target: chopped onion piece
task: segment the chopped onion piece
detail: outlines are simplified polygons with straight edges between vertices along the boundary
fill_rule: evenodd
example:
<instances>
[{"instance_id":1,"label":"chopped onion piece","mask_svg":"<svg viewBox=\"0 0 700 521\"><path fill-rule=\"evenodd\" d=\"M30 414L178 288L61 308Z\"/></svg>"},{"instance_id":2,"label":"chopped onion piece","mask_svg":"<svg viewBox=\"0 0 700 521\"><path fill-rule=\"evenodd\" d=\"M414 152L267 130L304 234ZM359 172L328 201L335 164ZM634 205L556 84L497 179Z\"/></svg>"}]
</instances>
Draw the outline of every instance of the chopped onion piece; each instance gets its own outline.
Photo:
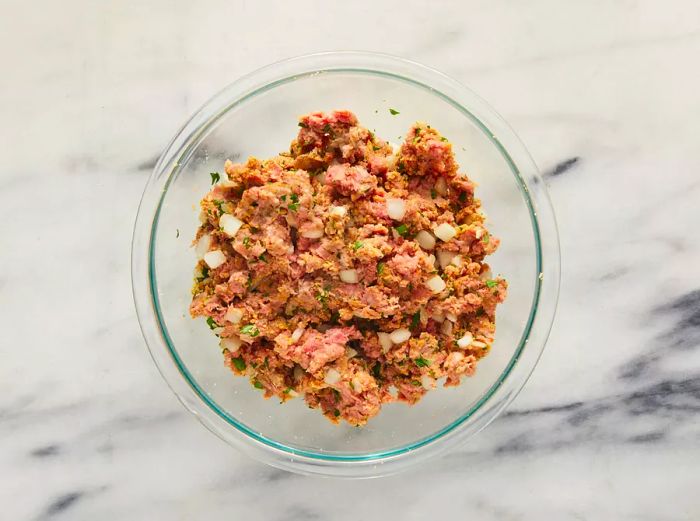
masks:
<instances>
[{"instance_id":1,"label":"chopped onion piece","mask_svg":"<svg viewBox=\"0 0 700 521\"><path fill-rule=\"evenodd\" d=\"M326 176L325 172L322 172L316 176L316 178L320 184L325 185L326 183Z\"/></svg>"},{"instance_id":2,"label":"chopped onion piece","mask_svg":"<svg viewBox=\"0 0 700 521\"><path fill-rule=\"evenodd\" d=\"M325 377L324 378L324 382L328 384L329 385L334 385L340 380L341 376L339 372L335 369L334 368L330 368L326 373Z\"/></svg>"},{"instance_id":3,"label":"chopped onion piece","mask_svg":"<svg viewBox=\"0 0 700 521\"><path fill-rule=\"evenodd\" d=\"M243 311L240 309L231 307L227 311L224 317L225 320L233 324L236 324L240 322L243 316Z\"/></svg>"},{"instance_id":4,"label":"chopped onion piece","mask_svg":"<svg viewBox=\"0 0 700 521\"><path fill-rule=\"evenodd\" d=\"M440 177L436 182L435 185L435 189L437 193L444 196L447 192L447 186L446 182L444 178Z\"/></svg>"},{"instance_id":5,"label":"chopped onion piece","mask_svg":"<svg viewBox=\"0 0 700 521\"><path fill-rule=\"evenodd\" d=\"M440 293L445 289L446 285L445 281L438 275L436 275L427 280L426 285L433 293Z\"/></svg>"},{"instance_id":6,"label":"chopped onion piece","mask_svg":"<svg viewBox=\"0 0 700 521\"><path fill-rule=\"evenodd\" d=\"M222 349L226 349L230 352L233 353L237 352L242 344L241 339L237 337L229 337L220 339L220 346Z\"/></svg>"},{"instance_id":7,"label":"chopped onion piece","mask_svg":"<svg viewBox=\"0 0 700 521\"><path fill-rule=\"evenodd\" d=\"M421 378L421 385L422 385L424 389L429 390L433 388L434 386L434 379L427 375L423 375Z\"/></svg>"},{"instance_id":8,"label":"chopped onion piece","mask_svg":"<svg viewBox=\"0 0 700 521\"><path fill-rule=\"evenodd\" d=\"M217 249L212 251L207 252L204 256L204 261L211 269L215 269L222 265L226 261L226 257L222 251Z\"/></svg>"},{"instance_id":9,"label":"chopped onion piece","mask_svg":"<svg viewBox=\"0 0 700 521\"><path fill-rule=\"evenodd\" d=\"M434 321L435 321L439 323L443 323L445 319L444 315L440 313L434 313L432 317Z\"/></svg>"},{"instance_id":10,"label":"chopped onion piece","mask_svg":"<svg viewBox=\"0 0 700 521\"><path fill-rule=\"evenodd\" d=\"M300 328L295 329L291 336L291 340L296 343L301 337L305 331L305 328L298 327Z\"/></svg>"},{"instance_id":11,"label":"chopped onion piece","mask_svg":"<svg viewBox=\"0 0 700 521\"><path fill-rule=\"evenodd\" d=\"M451 262L456 255L456 253L451 252L443 250L438 250L437 253L438 262L443 269L447 267Z\"/></svg>"},{"instance_id":12,"label":"chopped onion piece","mask_svg":"<svg viewBox=\"0 0 700 521\"><path fill-rule=\"evenodd\" d=\"M383 353L387 353L393 344L392 340L389 334L382 332L377 333L380 345L381 345Z\"/></svg>"},{"instance_id":13,"label":"chopped onion piece","mask_svg":"<svg viewBox=\"0 0 700 521\"><path fill-rule=\"evenodd\" d=\"M323 237L324 233L323 229L312 229L306 231L302 233L301 234L302 237L313 239L317 239Z\"/></svg>"},{"instance_id":14,"label":"chopped onion piece","mask_svg":"<svg viewBox=\"0 0 700 521\"><path fill-rule=\"evenodd\" d=\"M451 262L451 264L457 267L461 267L463 264L463 260L461 256L457 255L455 256L454 256Z\"/></svg>"},{"instance_id":15,"label":"chopped onion piece","mask_svg":"<svg viewBox=\"0 0 700 521\"><path fill-rule=\"evenodd\" d=\"M456 236L457 230L453 226L448 223L443 223L435 227L433 231L436 237L446 242L450 240Z\"/></svg>"},{"instance_id":16,"label":"chopped onion piece","mask_svg":"<svg viewBox=\"0 0 700 521\"><path fill-rule=\"evenodd\" d=\"M355 357L358 353L355 349L351 348L347 348L346 353L348 359Z\"/></svg>"},{"instance_id":17,"label":"chopped onion piece","mask_svg":"<svg viewBox=\"0 0 700 521\"><path fill-rule=\"evenodd\" d=\"M422 230L416 234L415 239L418 244L424 249L428 250L432 250L435 246L436 242L435 238L432 234L424 230Z\"/></svg>"},{"instance_id":18,"label":"chopped onion piece","mask_svg":"<svg viewBox=\"0 0 700 521\"><path fill-rule=\"evenodd\" d=\"M445 317L452 322L457 322L457 316L456 314L451 312L447 312L446 314L445 312Z\"/></svg>"},{"instance_id":19,"label":"chopped onion piece","mask_svg":"<svg viewBox=\"0 0 700 521\"><path fill-rule=\"evenodd\" d=\"M395 344L399 344L406 341L411 337L411 333L408 329L404 328L400 328L393 331L390 335L391 341Z\"/></svg>"},{"instance_id":20,"label":"chopped onion piece","mask_svg":"<svg viewBox=\"0 0 700 521\"><path fill-rule=\"evenodd\" d=\"M459 348L465 349L471 345L474 339L473 340L473 336L471 333L467 332L458 341L457 339L457 344Z\"/></svg>"},{"instance_id":21,"label":"chopped onion piece","mask_svg":"<svg viewBox=\"0 0 700 521\"><path fill-rule=\"evenodd\" d=\"M396 220L402 220L405 214L406 210L406 204L403 199L391 198L386 198L386 204L387 212L390 218Z\"/></svg>"},{"instance_id":22,"label":"chopped onion piece","mask_svg":"<svg viewBox=\"0 0 700 521\"><path fill-rule=\"evenodd\" d=\"M330 210L330 214L333 215L341 217L345 216L347 213L347 208L344 206L331 206Z\"/></svg>"},{"instance_id":23,"label":"chopped onion piece","mask_svg":"<svg viewBox=\"0 0 700 521\"><path fill-rule=\"evenodd\" d=\"M444 321L441 325L441 333L445 334L446 335L451 336L453 332L453 323L449 321Z\"/></svg>"},{"instance_id":24,"label":"chopped onion piece","mask_svg":"<svg viewBox=\"0 0 700 521\"><path fill-rule=\"evenodd\" d=\"M197 242L195 247L195 251L197 255L201 260L204 256L208 251L211 244L211 236L208 234L203 234Z\"/></svg>"},{"instance_id":25,"label":"chopped onion piece","mask_svg":"<svg viewBox=\"0 0 700 521\"><path fill-rule=\"evenodd\" d=\"M292 389L288 389L290 390L286 393L289 397L294 398L298 396L298 393Z\"/></svg>"},{"instance_id":26,"label":"chopped onion piece","mask_svg":"<svg viewBox=\"0 0 700 521\"><path fill-rule=\"evenodd\" d=\"M348 270L342 270L339 272L340 280L346 283L358 283L359 279L357 271L354 269L350 269Z\"/></svg>"},{"instance_id":27,"label":"chopped onion piece","mask_svg":"<svg viewBox=\"0 0 700 521\"><path fill-rule=\"evenodd\" d=\"M480 239L483 235L484 231L482 228L477 228L474 233L476 239Z\"/></svg>"},{"instance_id":28,"label":"chopped onion piece","mask_svg":"<svg viewBox=\"0 0 700 521\"><path fill-rule=\"evenodd\" d=\"M219 225L223 230L225 234L231 237L234 237L241 227L243 223L235 217L229 214L223 214L219 220Z\"/></svg>"},{"instance_id":29,"label":"chopped onion piece","mask_svg":"<svg viewBox=\"0 0 700 521\"><path fill-rule=\"evenodd\" d=\"M474 347L479 348L485 348L486 346L487 345L483 342L479 341L474 341L470 344Z\"/></svg>"}]
</instances>

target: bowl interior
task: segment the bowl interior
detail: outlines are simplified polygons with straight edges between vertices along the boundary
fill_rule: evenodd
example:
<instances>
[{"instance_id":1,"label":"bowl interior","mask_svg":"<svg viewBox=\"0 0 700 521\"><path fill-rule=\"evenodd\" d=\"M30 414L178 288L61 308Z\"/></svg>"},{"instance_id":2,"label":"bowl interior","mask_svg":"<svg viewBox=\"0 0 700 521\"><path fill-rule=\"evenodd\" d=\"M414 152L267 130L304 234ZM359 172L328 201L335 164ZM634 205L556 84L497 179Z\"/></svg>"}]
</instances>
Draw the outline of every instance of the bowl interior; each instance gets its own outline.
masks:
<instances>
[{"instance_id":1,"label":"bowl interior","mask_svg":"<svg viewBox=\"0 0 700 521\"><path fill-rule=\"evenodd\" d=\"M152 288L156 302L156 311L167 342L180 369L204 401L234 427L252 436L297 451L328 457L357 457L407 450L439 436L469 417L507 376L525 342L535 300L539 249L527 194L509 159L489 130L464 108L424 85L396 76L361 70L339 70L297 76L273 83L232 102L227 109L215 116L192 137L173 169L152 230L151 257ZM475 181L492 234L502 239L500 249L489 259L493 272L505 276L509 283L508 299L498 308L496 341L490 354L480 361L475 376L464 379L459 387L433 389L415 407L399 403L385 405L381 413L362 428L332 424L317 411L309 409L300 397L283 404L263 399L260 391L252 387L247 378L235 377L224 365L217 339L202 319L192 320L188 313L195 255L190 246L198 225L199 199L210 189L210 172L223 172L223 160L244 161L248 156L269 157L288 148L297 131L298 116L311 111L342 109L353 110L362 124L391 142L399 143L411 124L420 119L435 127L452 142L461 170ZM400 112L392 116L390 108Z\"/></svg>"}]
</instances>

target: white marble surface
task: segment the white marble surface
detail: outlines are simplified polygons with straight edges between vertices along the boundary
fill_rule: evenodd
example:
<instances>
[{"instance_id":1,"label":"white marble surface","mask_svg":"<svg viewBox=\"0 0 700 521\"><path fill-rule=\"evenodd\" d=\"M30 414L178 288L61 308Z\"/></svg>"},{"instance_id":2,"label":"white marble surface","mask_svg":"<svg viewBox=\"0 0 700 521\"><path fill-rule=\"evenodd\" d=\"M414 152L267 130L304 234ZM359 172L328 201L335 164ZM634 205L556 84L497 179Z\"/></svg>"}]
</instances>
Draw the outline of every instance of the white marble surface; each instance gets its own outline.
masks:
<instances>
[{"instance_id":1,"label":"white marble surface","mask_svg":"<svg viewBox=\"0 0 700 521\"><path fill-rule=\"evenodd\" d=\"M0 519L170 520L174 519L317 520L401 519L558 520L700 520L700 141L700 4L695 0L416 2L412 9L407 1L295 2L214 1L28 2L5 0L0 11L0 115L0 231L0 328ZM379 481L340 482L292 475L249 460L208 433L177 402L151 363L138 329L130 293L129 244L137 203L154 159L186 117L218 89L241 74L284 57L320 50L350 48L382 51L416 59L456 76L481 94L512 123L545 173L568 161L569 170L548 177L562 238L563 280L560 310L548 348L528 385L506 414L462 449L411 472Z\"/></svg>"}]
</instances>

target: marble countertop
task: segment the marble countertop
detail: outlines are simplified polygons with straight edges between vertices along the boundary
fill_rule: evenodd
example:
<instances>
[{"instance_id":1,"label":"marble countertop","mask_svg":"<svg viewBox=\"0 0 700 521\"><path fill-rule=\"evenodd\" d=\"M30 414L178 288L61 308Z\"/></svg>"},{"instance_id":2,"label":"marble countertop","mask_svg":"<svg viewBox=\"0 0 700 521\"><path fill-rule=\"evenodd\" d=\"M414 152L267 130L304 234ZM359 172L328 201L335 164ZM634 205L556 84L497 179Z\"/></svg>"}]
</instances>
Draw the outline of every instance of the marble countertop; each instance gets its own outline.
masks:
<instances>
[{"instance_id":1,"label":"marble countertop","mask_svg":"<svg viewBox=\"0 0 700 521\"><path fill-rule=\"evenodd\" d=\"M266 2L219 0L211 2L96 2L76 0L37 4L12 0L3 3L0 96L2 159L0 163L0 300L3 308L0 377L0 519L172 520L176 519L317 520L400 519L559 520L700 520L700 261L700 116L700 5L694 0L591 2L434 1L409 10L406 2L279 2L273 11ZM132 302L129 275L130 238L138 201L155 158L183 121L213 93L242 74L284 57L328 49L373 49L415 59L453 75L485 97L515 128L545 173L559 221L562 249L562 293L555 327L538 369L508 412L461 449L404 474L380 480L344 482L293 475L250 460L214 437L180 406L153 366L140 334Z\"/></svg>"}]
</instances>

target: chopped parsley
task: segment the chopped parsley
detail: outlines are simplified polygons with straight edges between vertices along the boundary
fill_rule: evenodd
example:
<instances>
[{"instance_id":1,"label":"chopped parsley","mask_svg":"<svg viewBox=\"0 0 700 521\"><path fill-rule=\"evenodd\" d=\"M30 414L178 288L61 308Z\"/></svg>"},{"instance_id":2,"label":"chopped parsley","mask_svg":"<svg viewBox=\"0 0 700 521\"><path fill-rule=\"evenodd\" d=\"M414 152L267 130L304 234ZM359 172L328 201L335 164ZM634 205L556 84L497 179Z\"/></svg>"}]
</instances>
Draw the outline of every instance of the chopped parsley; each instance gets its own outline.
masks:
<instances>
[{"instance_id":1,"label":"chopped parsley","mask_svg":"<svg viewBox=\"0 0 700 521\"><path fill-rule=\"evenodd\" d=\"M333 132L332 127L329 125L331 124L326 123L323 128L324 133L328 135L332 134Z\"/></svg>"},{"instance_id":2,"label":"chopped parsley","mask_svg":"<svg viewBox=\"0 0 700 521\"><path fill-rule=\"evenodd\" d=\"M355 241L352 246L353 250L356 251L364 246L362 242L358 240L359 241Z\"/></svg>"},{"instance_id":3,"label":"chopped parsley","mask_svg":"<svg viewBox=\"0 0 700 521\"><path fill-rule=\"evenodd\" d=\"M210 329L213 330L219 326L214 320L212 317L207 317L206 322Z\"/></svg>"},{"instance_id":4,"label":"chopped parsley","mask_svg":"<svg viewBox=\"0 0 700 521\"><path fill-rule=\"evenodd\" d=\"M437 193L435 189L431 189L430 194L432 199L436 199L437 195Z\"/></svg>"},{"instance_id":5,"label":"chopped parsley","mask_svg":"<svg viewBox=\"0 0 700 521\"><path fill-rule=\"evenodd\" d=\"M411 383L412 385L416 386L420 386L423 384L417 380L412 380Z\"/></svg>"},{"instance_id":6,"label":"chopped parsley","mask_svg":"<svg viewBox=\"0 0 700 521\"><path fill-rule=\"evenodd\" d=\"M265 257L265 253L262 253L258 258L258 260L263 262L267 263L267 258Z\"/></svg>"},{"instance_id":7,"label":"chopped parsley","mask_svg":"<svg viewBox=\"0 0 700 521\"><path fill-rule=\"evenodd\" d=\"M330 293L326 290L325 289L320 291L319 292L316 297L317 300L323 304L327 304Z\"/></svg>"},{"instance_id":8,"label":"chopped parsley","mask_svg":"<svg viewBox=\"0 0 700 521\"><path fill-rule=\"evenodd\" d=\"M221 200L214 200L213 202L218 209L221 214L225 213L222 206L225 204L225 201Z\"/></svg>"},{"instance_id":9,"label":"chopped parsley","mask_svg":"<svg viewBox=\"0 0 700 521\"><path fill-rule=\"evenodd\" d=\"M243 238L242 242L245 248L250 248L250 238L251 237L247 236Z\"/></svg>"},{"instance_id":10,"label":"chopped parsley","mask_svg":"<svg viewBox=\"0 0 700 521\"><path fill-rule=\"evenodd\" d=\"M411 330L415 330L418 326L420 323L420 311L418 311L412 315L410 328Z\"/></svg>"},{"instance_id":11,"label":"chopped parsley","mask_svg":"<svg viewBox=\"0 0 700 521\"><path fill-rule=\"evenodd\" d=\"M212 185L220 181L220 174L217 172L212 172L210 173L211 179L211 183Z\"/></svg>"},{"instance_id":12,"label":"chopped parsley","mask_svg":"<svg viewBox=\"0 0 700 521\"><path fill-rule=\"evenodd\" d=\"M381 149L381 147L377 145L373 144L372 147L374 151L382 150Z\"/></svg>"},{"instance_id":13,"label":"chopped parsley","mask_svg":"<svg viewBox=\"0 0 700 521\"><path fill-rule=\"evenodd\" d=\"M439 139L443 142L447 142L449 140L445 137L443 136Z\"/></svg>"},{"instance_id":14,"label":"chopped parsley","mask_svg":"<svg viewBox=\"0 0 700 521\"><path fill-rule=\"evenodd\" d=\"M372 373L375 378L380 378L381 376L381 365L380 363L376 363L372 368Z\"/></svg>"},{"instance_id":15,"label":"chopped parsley","mask_svg":"<svg viewBox=\"0 0 700 521\"><path fill-rule=\"evenodd\" d=\"M467 199L467 194L464 192L463 192L459 194L458 198L460 202L465 203Z\"/></svg>"},{"instance_id":16,"label":"chopped parsley","mask_svg":"<svg viewBox=\"0 0 700 521\"><path fill-rule=\"evenodd\" d=\"M340 392L336 389L332 389L332 390L334 397L335 403L338 403L340 400L340 396L341 398Z\"/></svg>"},{"instance_id":17,"label":"chopped parsley","mask_svg":"<svg viewBox=\"0 0 700 521\"><path fill-rule=\"evenodd\" d=\"M394 228L399 235L403 237L405 237L408 233L409 229L407 225L406 224L402 224L399 226Z\"/></svg>"},{"instance_id":18,"label":"chopped parsley","mask_svg":"<svg viewBox=\"0 0 700 521\"><path fill-rule=\"evenodd\" d=\"M381 275L384 269L385 264L382 262L381 262L377 264L377 274L380 275Z\"/></svg>"},{"instance_id":19,"label":"chopped parsley","mask_svg":"<svg viewBox=\"0 0 700 521\"><path fill-rule=\"evenodd\" d=\"M235 368L239 371L244 371L246 368L246 364L244 360L240 357L236 357L238 358L232 358L231 360Z\"/></svg>"},{"instance_id":20,"label":"chopped parsley","mask_svg":"<svg viewBox=\"0 0 700 521\"><path fill-rule=\"evenodd\" d=\"M335 417L339 417L340 415L340 411L338 409L334 409L333 413Z\"/></svg>"},{"instance_id":21,"label":"chopped parsley","mask_svg":"<svg viewBox=\"0 0 700 521\"><path fill-rule=\"evenodd\" d=\"M298 125L299 127L304 128L308 128L308 125L303 122L299 122Z\"/></svg>"},{"instance_id":22,"label":"chopped parsley","mask_svg":"<svg viewBox=\"0 0 700 521\"><path fill-rule=\"evenodd\" d=\"M253 337L255 337L259 335L259 331L254 324L246 324L240 328L240 332L243 334Z\"/></svg>"},{"instance_id":23,"label":"chopped parsley","mask_svg":"<svg viewBox=\"0 0 700 521\"><path fill-rule=\"evenodd\" d=\"M422 357L421 357L414 359L415 364L419 367L426 367L430 365L430 361Z\"/></svg>"},{"instance_id":24,"label":"chopped parsley","mask_svg":"<svg viewBox=\"0 0 700 521\"><path fill-rule=\"evenodd\" d=\"M292 388L291 387L287 387L283 392L283 394L289 394L292 390Z\"/></svg>"},{"instance_id":25,"label":"chopped parsley","mask_svg":"<svg viewBox=\"0 0 700 521\"><path fill-rule=\"evenodd\" d=\"M282 195L280 198L281 201L286 201L286 199L287 195L285 194L286 195Z\"/></svg>"},{"instance_id":26,"label":"chopped parsley","mask_svg":"<svg viewBox=\"0 0 700 521\"><path fill-rule=\"evenodd\" d=\"M488 244L490 239L490 237L488 233L485 233L482 238L482 242L485 244Z\"/></svg>"},{"instance_id":27,"label":"chopped parsley","mask_svg":"<svg viewBox=\"0 0 700 521\"><path fill-rule=\"evenodd\" d=\"M255 388L259 389L263 389L264 387L262 383L260 381L256 380L255 380L253 384Z\"/></svg>"},{"instance_id":28,"label":"chopped parsley","mask_svg":"<svg viewBox=\"0 0 700 521\"><path fill-rule=\"evenodd\" d=\"M267 369L269 369L269 363L267 355L264 359L264 361L263 366Z\"/></svg>"},{"instance_id":29,"label":"chopped parsley","mask_svg":"<svg viewBox=\"0 0 700 521\"><path fill-rule=\"evenodd\" d=\"M497 281L495 280L490 279L485 281L486 286L490 288L494 288L497 284Z\"/></svg>"},{"instance_id":30,"label":"chopped parsley","mask_svg":"<svg viewBox=\"0 0 700 521\"><path fill-rule=\"evenodd\" d=\"M392 108L389 108L389 111L391 115L396 115L400 114L400 112Z\"/></svg>"}]
</instances>

